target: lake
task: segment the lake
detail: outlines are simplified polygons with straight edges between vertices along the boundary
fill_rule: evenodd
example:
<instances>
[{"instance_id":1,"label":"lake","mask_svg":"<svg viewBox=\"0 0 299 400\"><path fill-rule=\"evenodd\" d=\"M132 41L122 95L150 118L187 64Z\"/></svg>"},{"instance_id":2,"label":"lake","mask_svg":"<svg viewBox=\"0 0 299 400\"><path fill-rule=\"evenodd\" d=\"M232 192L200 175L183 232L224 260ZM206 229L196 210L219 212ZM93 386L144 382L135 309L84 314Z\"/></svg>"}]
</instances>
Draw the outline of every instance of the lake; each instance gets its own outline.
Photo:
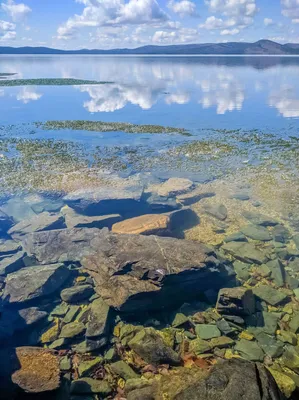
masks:
<instances>
[{"instance_id":1,"label":"lake","mask_svg":"<svg viewBox=\"0 0 299 400\"><path fill-rule=\"evenodd\" d=\"M71 364L61 372L72 372L71 381L83 376L96 378L109 376L108 395L122 392L126 378L104 367L121 358L127 361L140 376L145 366L137 359L129 359L128 346L143 358L138 346L129 346L134 330L130 322L159 332L157 342L168 332L175 355L159 363L172 365L183 341L210 366L218 360L234 354L252 361L261 361L282 371L285 366L298 373L288 360L295 351L294 341L299 328L299 182L299 57L169 56L32 56L0 56L0 312L0 348L29 345L60 350ZM251 302L248 310L235 292L228 292L216 302L219 289L236 287L245 291ZM105 357L81 374L77 366L90 360L90 352ZM208 341L209 356L205 357L194 348L196 336ZM221 352L211 341L219 336L229 338ZM148 369L152 375L161 374L159 369ZM283 340L280 331L287 331L288 339ZM231 328L227 335L221 320ZM145 364L152 364L150 356Z\"/></svg>"}]
</instances>

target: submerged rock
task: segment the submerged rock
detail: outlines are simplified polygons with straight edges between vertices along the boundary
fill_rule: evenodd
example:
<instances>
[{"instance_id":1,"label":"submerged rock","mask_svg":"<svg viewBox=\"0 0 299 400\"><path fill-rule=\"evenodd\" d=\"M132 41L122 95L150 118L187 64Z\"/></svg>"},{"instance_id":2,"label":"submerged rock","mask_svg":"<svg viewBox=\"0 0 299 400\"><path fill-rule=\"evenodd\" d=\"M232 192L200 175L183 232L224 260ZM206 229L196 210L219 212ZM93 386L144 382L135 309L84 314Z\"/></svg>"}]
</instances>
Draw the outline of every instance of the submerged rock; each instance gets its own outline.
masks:
<instances>
[{"instance_id":1,"label":"submerged rock","mask_svg":"<svg viewBox=\"0 0 299 400\"><path fill-rule=\"evenodd\" d=\"M89 320L87 326L86 337L91 339L92 338L102 339L103 346L107 341L107 337L109 333L110 329L112 315L110 307L104 302L102 298L100 298L93 301L90 308Z\"/></svg>"},{"instance_id":2,"label":"submerged rock","mask_svg":"<svg viewBox=\"0 0 299 400\"><path fill-rule=\"evenodd\" d=\"M90 285L77 285L79 286L75 286L62 290L61 294L61 299L67 303L77 303L84 300L89 298L94 292L94 288Z\"/></svg>"},{"instance_id":3,"label":"submerged rock","mask_svg":"<svg viewBox=\"0 0 299 400\"><path fill-rule=\"evenodd\" d=\"M112 225L122 220L122 218L119 214L115 214L98 216L87 216L80 214L76 213L71 207L64 206L61 211L64 216L67 228L80 228L84 227L89 228L96 228L101 229L105 227L111 229Z\"/></svg>"},{"instance_id":4,"label":"submerged rock","mask_svg":"<svg viewBox=\"0 0 299 400\"><path fill-rule=\"evenodd\" d=\"M33 347L20 347L15 350L15 355L12 357L15 363L14 368L11 378L13 383L19 388L28 393L41 393L56 390L60 385L60 373L58 357L50 350Z\"/></svg>"},{"instance_id":5,"label":"submerged rock","mask_svg":"<svg viewBox=\"0 0 299 400\"><path fill-rule=\"evenodd\" d=\"M265 301L269 304L273 306L280 304L286 300L288 296L284 293L273 288L269 286L263 285L253 288L253 292L256 296Z\"/></svg>"},{"instance_id":6,"label":"submerged rock","mask_svg":"<svg viewBox=\"0 0 299 400\"><path fill-rule=\"evenodd\" d=\"M109 305L122 311L133 312L139 312L152 309L161 309L161 305L165 307L172 307L177 303L196 296L208 286L212 286L216 290L226 281L231 279L233 274L232 270L218 260L213 252L201 244L182 240L152 236L118 235L103 235L98 244L96 254L82 258L82 265L94 279L96 283L96 290Z\"/></svg>"},{"instance_id":7,"label":"submerged rock","mask_svg":"<svg viewBox=\"0 0 299 400\"><path fill-rule=\"evenodd\" d=\"M267 227L268 226L274 226L278 225L279 222L276 220L270 217L257 213L248 211L244 211L243 214L243 216L253 224Z\"/></svg>"},{"instance_id":8,"label":"submerged rock","mask_svg":"<svg viewBox=\"0 0 299 400\"><path fill-rule=\"evenodd\" d=\"M98 394L106 397L107 396L112 392L112 389L108 381L104 380L98 380L90 378L82 378L72 382L71 385L70 390L71 394L81 394L79 395L86 394Z\"/></svg>"},{"instance_id":9,"label":"submerged rock","mask_svg":"<svg viewBox=\"0 0 299 400\"><path fill-rule=\"evenodd\" d=\"M248 360L253 361L263 361L264 357L264 353L260 346L255 342L253 342L243 339L242 339L236 343L235 350L238 351L241 355L241 356Z\"/></svg>"},{"instance_id":10,"label":"submerged rock","mask_svg":"<svg viewBox=\"0 0 299 400\"><path fill-rule=\"evenodd\" d=\"M16 240L21 241L24 235L28 234L28 233L44 231L56 229L60 229L64 227L64 220L63 216L56 214L52 214L45 212L34 216L29 219L26 219L13 226L7 233Z\"/></svg>"},{"instance_id":11,"label":"submerged rock","mask_svg":"<svg viewBox=\"0 0 299 400\"><path fill-rule=\"evenodd\" d=\"M102 186L97 189L81 189L74 192L70 193L63 198L64 202L72 208L80 213L83 213L90 216L93 215L100 215L116 213L122 213L136 209L136 208L141 200L143 192L143 185L136 185L136 182L131 182L129 181L119 186Z\"/></svg>"},{"instance_id":12,"label":"submerged rock","mask_svg":"<svg viewBox=\"0 0 299 400\"><path fill-rule=\"evenodd\" d=\"M179 355L163 341L162 337L152 328L145 328L140 331L129 341L128 346L141 357L144 361L153 365L167 364L176 365L180 364L181 359Z\"/></svg>"},{"instance_id":13,"label":"submerged rock","mask_svg":"<svg viewBox=\"0 0 299 400\"><path fill-rule=\"evenodd\" d=\"M221 204L219 205L207 204L205 205L204 206L204 211L208 214L222 221L224 221L227 217L227 210L225 206Z\"/></svg>"},{"instance_id":14,"label":"submerged rock","mask_svg":"<svg viewBox=\"0 0 299 400\"><path fill-rule=\"evenodd\" d=\"M0 276L4 276L11 273L18 271L20 269L25 266L23 260L25 255L26 254L22 251L17 252L17 253L9 255L8 257L0 258Z\"/></svg>"},{"instance_id":15,"label":"submerged rock","mask_svg":"<svg viewBox=\"0 0 299 400\"><path fill-rule=\"evenodd\" d=\"M270 241L272 238L268 230L262 226L248 225L242 228L241 227L241 232L246 236L254 240L263 241Z\"/></svg>"},{"instance_id":16,"label":"submerged rock","mask_svg":"<svg viewBox=\"0 0 299 400\"><path fill-rule=\"evenodd\" d=\"M195 382L179 392L176 396L170 398L174 400L263 400L283 400L283 396L279 390L274 379L268 371L261 364L257 364L241 360L234 359L215 365L209 373L201 379L196 379Z\"/></svg>"},{"instance_id":17,"label":"submerged rock","mask_svg":"<svg viewBox=\"0 0 299 400\"><path fill-rule=\"evenodd\" d=\"M112 232L117 233L137 234L150 235L158 235L158 236L167 234L169 231L170 217L167 215L153 214L149 214L133 218L114 224L112 228Z\"/></svg>"},{"instance_id":18,"label":"submerged rock","mask_svg":"<svg viewBox=\"0 0 299 400\"><path fill-rule=\"evenodd\" d=\"M164 307L172 307L177 303L196 297L209 286L216 290L235 277L231 267L218 259L213 251L202 244L189 241L153 236L114 234L105 229L101 230L93 229L79 228L36 233L29 235L24 242L24 246L29 254L33 255L42 263L52 263L62 261L80 261L85 269L95 280L96 290L107 304L122 311L136 312Z\"/></svg>"},{"instance_id":19,"label":"submerged rock","mask_svg":"<svg viewBox=\"0 0 299 400\"><path fill-rule=\"evenodd\" d=\"M253 314L255 311L255 299L252 290L248 289L244 287L238 287L236 288L226 288L219 291L217 303L216 308L219 314L226 315L231 315L244 316Z\"/></svg>"},{"instance_id":20,"label":"submerged rock","mask_svg":"<svg viewBox=\"0 0 299 400\"><path fill-rule=\"evenodd\" d=\"M5 256L9 256L17 252L22 249L21 248L20 244L12 240L8 239L0 239L0 257ZM0 220L0 224L1 226L1 222Z\"/></svg>"},{"instance_id":21,"label":"submerged rock","mask_svg":"<svg viewBox=\"0 0 299 400\"><path fill-rule=\"evenodd\" d=\"M4 290L3 299L5 303L22 303L34 299L52 294L66 281L70 274L69 270L63 264L54 264L56 265L51 265L32 267L25 268L17 272L8 275L6 279L6 285Z\"/></svg>"},{"instance_id":22,"label":"submerged rock","mask_svg":"<svg viewBox=\"0 0 299 400\"><path fill-rule=\"evenodd\" d=\"M193 189L194 188L194 184L191 180L183 178L170 178L165 182L155 187L155 190L159 196L170 197L175 196L186 193Z\"/></svg>"},{"instance_id":23,"label":"submerged rock","mask_svg":"<svg viewBox=\"0 0 299 400\"><path fill-rule=\"evenodd\" d=\"M237 259L246 263L251 263L262 264L268 261L267 255L260 250L255 247L252 243L235 242L231 242L223 245L221 249L225 252L231 255Z\"/></svg>"}]
</instances>

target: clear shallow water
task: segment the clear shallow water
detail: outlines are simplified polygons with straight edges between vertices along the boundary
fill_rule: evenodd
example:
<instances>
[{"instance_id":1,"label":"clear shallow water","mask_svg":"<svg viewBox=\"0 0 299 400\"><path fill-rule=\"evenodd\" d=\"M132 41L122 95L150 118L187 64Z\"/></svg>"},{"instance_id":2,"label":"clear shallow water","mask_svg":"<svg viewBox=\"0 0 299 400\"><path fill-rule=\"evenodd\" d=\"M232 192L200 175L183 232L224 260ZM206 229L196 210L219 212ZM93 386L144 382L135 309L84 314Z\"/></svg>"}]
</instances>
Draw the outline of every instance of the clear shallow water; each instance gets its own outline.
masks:
<instances>
[{"instance_id":1,"label":"clear shallow water","mask_svg":"<svg viewBox=\"0 0 299 400\"><path fill-rule=\"evenodd\" d=\"M299 89L298 85L299 58L259 57L121 57L89 57L29 56L19 57L3 56L0 60L0 71L19 74L13 78L72 78L116 82L110 85L70 87L32 87L0 88L1 123L14 123L55 119L85 119L182 126L190 129L211 128L247 128L286 129L293 125L299 116Z\"/></svg>"}]
</instances>

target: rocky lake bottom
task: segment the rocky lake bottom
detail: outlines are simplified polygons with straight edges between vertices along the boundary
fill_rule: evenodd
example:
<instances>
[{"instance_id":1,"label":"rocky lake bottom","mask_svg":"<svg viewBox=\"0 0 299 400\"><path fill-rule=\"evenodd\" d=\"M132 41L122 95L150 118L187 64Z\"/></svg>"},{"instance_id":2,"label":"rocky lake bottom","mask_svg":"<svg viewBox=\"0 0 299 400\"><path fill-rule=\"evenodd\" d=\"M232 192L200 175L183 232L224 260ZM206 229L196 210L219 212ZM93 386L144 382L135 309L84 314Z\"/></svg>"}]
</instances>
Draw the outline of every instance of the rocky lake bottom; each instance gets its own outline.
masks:
<instances>
[{"instance_id":1,"label":"rocky lake bottom","mask_svg":"<svg viewBox=\"0 0 299 400\"><path fill-rule=\"evenodd\" d=\"M3 57L0 75L0 105L3 116L0 128L0 400L278 400L299 398L299 172L296 87L297 61L292 59L208 59L113 59L7 58ZM270 111L263 104L267 90ZM216 117L209 109L215 106Z\"/></svg>"},{"instance_id":2,"label":"rocky lake bottom","mask_svg":"<svg viewBox=\"0 0 299 400\"><path fill-rule=\"evenodd\" d=\"M2 195L0 211L0 287L1 291L0 344L1 399L37 398L84 400L107 399L128 400L151 399L268 399L297 398L299 385L299 231L296 138L281 140L255 133L226 132L225 140L213 139L208 142L187 136L185 143L173 144L159 154L138 152L130 148L98 148L92 153L75 144L41 139L12 137L8 128L3 129L0 164ZM69 122L19 127L19 129L67 129ZM181 172L169 177L165 172L175 165ZM171 132L172 128L153 127L154 133ZM134 127L134 133L151 129ZM272 153L264 151L271 143ZM182 130L172 134L183 135ZM78 120L73 128L78 130Z\"/></svg>"}]
</instances>

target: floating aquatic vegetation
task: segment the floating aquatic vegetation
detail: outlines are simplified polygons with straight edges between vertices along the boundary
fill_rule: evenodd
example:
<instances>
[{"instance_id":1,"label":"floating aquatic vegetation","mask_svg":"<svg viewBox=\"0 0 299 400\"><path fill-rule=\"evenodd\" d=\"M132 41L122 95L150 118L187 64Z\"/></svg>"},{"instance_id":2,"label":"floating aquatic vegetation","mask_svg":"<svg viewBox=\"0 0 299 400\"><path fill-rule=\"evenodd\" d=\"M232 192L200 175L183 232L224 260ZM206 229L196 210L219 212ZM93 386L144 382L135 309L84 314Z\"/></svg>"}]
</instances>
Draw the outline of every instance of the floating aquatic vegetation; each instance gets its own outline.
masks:
<instances>
[{"instance_id":1,"label":"floating aquatic vegetation","mask_svg":"<svg viewBox=\"0 0 299 400\"><path fill-rule=\"evenodd\" d=\"M112 82L93 81L89 80L84 80L68 78L44 78L40 79L6 79L0 81L0 86L6 87L25 86L65 86L98 85L112 83Z\"/></svg>"},{"instance_id":2,"label":"floating aquatic vegetation","mask_svg":"<svg viewBox=\"0 0 299 400\"><path fill-rule=\"evenodd\" d=\"M67 120L65 121L48 121L45 123L36 123L36 127L41 127L46 130L61 130L65 129L78 130L92 131L99 132L107 132L120 131L128 133L139 133L162 134L167 134L176 133L187 136L192 136L186 129L182 128L168 127L157 125L139 125L127 123L111 122L92 121L80 120Z\"/></svg>"}]
</instances>

